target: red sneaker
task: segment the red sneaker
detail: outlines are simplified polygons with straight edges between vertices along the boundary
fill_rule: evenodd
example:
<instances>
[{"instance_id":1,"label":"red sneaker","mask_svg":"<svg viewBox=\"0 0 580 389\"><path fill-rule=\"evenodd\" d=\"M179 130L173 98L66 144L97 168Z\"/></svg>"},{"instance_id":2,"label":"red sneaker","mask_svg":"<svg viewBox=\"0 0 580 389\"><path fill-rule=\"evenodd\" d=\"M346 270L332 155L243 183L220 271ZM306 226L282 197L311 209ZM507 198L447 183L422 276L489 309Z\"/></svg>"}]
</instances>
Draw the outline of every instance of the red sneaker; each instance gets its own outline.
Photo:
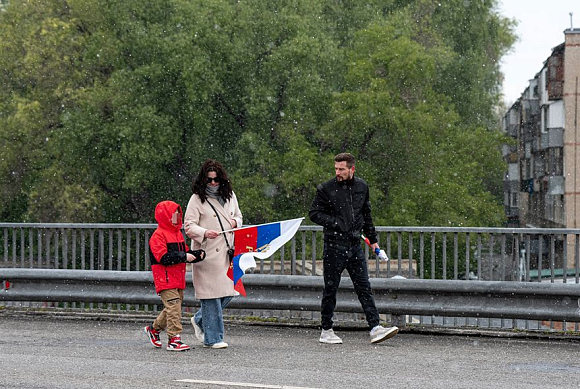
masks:
<instances>
[{"instance_id":1,"label":"red sneaker","mask_svg":"<svg viewBox=\"0 0 580 389\"><path fill-rule=\"evenodd\" d=\"M159 335L159 331L155 330L152 326L145 326L143 330L146 335L148 336L151 343L155 348L161 348L162 346Z\"/></svg>"},{"instance_id":2,"label":"red sneaker","mask_svg":"<svg viewBox=\"0 0 580 389\"><path fill-rule=\"evenodd\" d=\"M185 344L181 341L180 335L176 335L171 338L170 338L167 346L167 350L170 351L183 351L190 350L190 346Z\"/></svg>"}]
</instances>

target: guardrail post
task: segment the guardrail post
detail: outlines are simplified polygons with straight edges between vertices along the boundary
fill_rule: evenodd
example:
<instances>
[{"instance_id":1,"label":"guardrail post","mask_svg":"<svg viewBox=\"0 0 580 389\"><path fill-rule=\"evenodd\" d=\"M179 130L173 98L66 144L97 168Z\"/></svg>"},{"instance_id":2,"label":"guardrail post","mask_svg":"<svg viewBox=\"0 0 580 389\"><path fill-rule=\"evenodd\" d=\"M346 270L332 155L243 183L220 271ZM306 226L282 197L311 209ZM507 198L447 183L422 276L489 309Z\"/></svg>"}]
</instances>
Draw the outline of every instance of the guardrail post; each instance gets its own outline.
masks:
<instances>
[{"instance_id":1,"label":"guardrail post","mask_svg":"<svg viewBox=\"0 0 580 389\"><path fill-rule=\"evenodd\" d=\"M407 315L392 315L391 317L392 325L395 326L396 326L401 329L405 328L407 323L406 316Z\"/></svg>"}]
</instances>

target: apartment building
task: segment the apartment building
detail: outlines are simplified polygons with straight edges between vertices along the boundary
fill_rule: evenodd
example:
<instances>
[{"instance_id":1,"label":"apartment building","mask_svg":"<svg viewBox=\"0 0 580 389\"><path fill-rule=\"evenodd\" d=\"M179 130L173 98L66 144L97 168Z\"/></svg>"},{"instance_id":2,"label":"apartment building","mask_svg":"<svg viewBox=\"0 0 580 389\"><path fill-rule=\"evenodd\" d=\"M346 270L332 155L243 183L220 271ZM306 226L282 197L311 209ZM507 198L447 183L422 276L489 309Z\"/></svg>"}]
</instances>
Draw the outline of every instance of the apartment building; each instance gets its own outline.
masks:
<instances>
[{"instance_id":1,"label":"apartment building","mask_svg":"<svg viewBox=\"0 0 580 389\"><path fill-rule=\"evenodd\" d=\"M529 83L518 100L510 107L503 118L502 125L506 134L513 138L513 143L504 146L503 155L509 167L504 178L504 200L505 210L510 226L519 227L562 228L580 228L580 137L578 126L579 117L580 29L569 29L564 31L565 41L553 49L542 68Z\"/></svg>"},{"instance_id":2,"label":"apartment building","mask_svg":"<svg viewBox=\"0 0 580 389\"><path fill-rule=\"evenodd\" d=\"M578 129L580 102L580 29L569 29L564 31L564 42L554 48L541 69L530 82L519 98L508 110L502 120L502 128L513 141L503 147L503 155L508 167L504 179L504 204L509 227L548 228L580 228L580 134ZM543 234L531 242L530 255L536 258L541 255L544 268L551 266L565 266L569 269L574 267L574 255L565 256L565 250L573 250L573 241L564 242L559 236L549 238ZM555 264L548 257L549 250L555 253ZM566 256L567 264L563 263Z\"/></svg>"}]
</instances>

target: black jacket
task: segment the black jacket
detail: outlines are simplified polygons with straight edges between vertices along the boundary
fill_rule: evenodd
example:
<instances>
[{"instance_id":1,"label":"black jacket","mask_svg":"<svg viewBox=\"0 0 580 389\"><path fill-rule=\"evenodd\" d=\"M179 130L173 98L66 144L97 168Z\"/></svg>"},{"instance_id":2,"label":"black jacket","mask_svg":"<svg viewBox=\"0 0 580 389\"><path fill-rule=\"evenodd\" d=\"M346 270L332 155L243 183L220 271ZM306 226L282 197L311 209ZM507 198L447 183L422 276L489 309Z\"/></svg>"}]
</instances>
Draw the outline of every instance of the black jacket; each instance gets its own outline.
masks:
<instances>
[{"instance_id":1,"label":"black jacket","mask_svg":"<svg viewBox=\"0 0 580 389\"><path fill-rule=\"evenodd\" d=\"M324 234L325 240L336 240L353 243L358 242L362 230L372 244L377 242L377 235L372 220L368 186L366 181L354 176L353 180L339 183L335 178L318 185L316 195L309 211L309 217L315 223L324 227Z\"/></svg>"}]
</instances>

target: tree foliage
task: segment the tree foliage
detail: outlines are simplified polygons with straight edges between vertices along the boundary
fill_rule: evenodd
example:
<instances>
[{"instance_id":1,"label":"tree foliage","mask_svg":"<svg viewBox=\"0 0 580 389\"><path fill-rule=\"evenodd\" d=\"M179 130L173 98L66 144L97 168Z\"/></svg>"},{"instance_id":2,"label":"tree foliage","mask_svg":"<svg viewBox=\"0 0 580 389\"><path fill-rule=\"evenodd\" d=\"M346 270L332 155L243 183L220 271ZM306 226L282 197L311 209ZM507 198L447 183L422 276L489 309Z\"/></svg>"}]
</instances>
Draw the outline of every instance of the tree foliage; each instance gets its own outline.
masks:
<instances>
[{"instance_id":1,"label":"tree foliage","mask_svg":"<svg viewBox=\"0 0 580 389\"><path fill-rule=\"evenodd\" d=\"M231 176L247 223L255 223L306 215L317 183L332 177L332 156L346 150L358 157L357 172L370 183L375 220L381 225L500 225L502 218L497 193L504 169L498 149L502 140L495 129L492 110L499 101L499 61L513 43L512 23L498 15L494 1L375 0L371 1L279 0L163 0L151 3L134 0L66 0L11 1L0 14L0 185L2 220L58 222L128 222L151 221L155 203L169 198L185 205L191 193L191 182L204 158L222 160Z\"/></svg>"}]
</instances>

